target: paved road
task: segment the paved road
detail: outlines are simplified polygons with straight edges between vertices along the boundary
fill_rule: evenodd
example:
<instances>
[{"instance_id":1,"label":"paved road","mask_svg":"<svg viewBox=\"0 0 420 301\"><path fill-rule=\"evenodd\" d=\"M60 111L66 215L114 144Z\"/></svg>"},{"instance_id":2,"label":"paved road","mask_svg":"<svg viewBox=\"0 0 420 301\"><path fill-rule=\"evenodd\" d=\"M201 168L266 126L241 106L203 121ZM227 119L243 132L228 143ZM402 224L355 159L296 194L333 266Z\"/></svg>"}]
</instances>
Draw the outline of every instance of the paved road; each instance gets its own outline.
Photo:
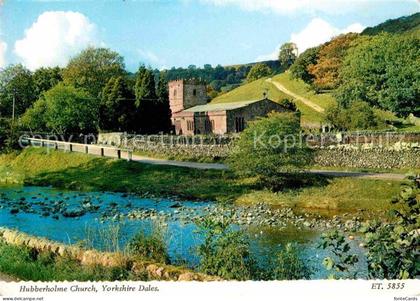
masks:
<instances>
[{"instance_id":1,"label":"paved road","mask_svg":"<svg viewBox=\"0 0 420 301\"><path fill-rule=\"evenodd\" d=\"M151 158L142 156L133 155L131 160L138 162L148 164L165 165L198 169L228 170L229 168L227 165L218 163L203 163L191 162L168 160ZM399 181L405 178L405 174L385 173L370 173L345 171L323 170L309 170L305 173L319 174L327 176L338 177L350 177L368 179L388 180L392 180Z\"/></svg>"},{"instance_id":2,"label":"paved road","mask_svg":"<svg viewBox=\"0 0 420 301\"><path fill-rule=\"evenodd\" d=\"M289 95L292 97L301 101L306 105L310 107L314 110L318 112L322 113L326 110L310 100L292 92L293 91L288 90L288 89L278 82L274 81L270 78L266 80L266 81L272 84L279 90L284 93Z\"/></svg>"},{"instance_id":3,"label":"paved road","mask_svg":"<svg viewBox=\"0 0 420 301\"><path fill-rule=\"evenodd\" d=\"M145 157L144 156L132 155L132 160L141 163L160 165L167 165L171 166L184 167L198 169L204 169L223 170L227 170L228 168L226 165L217 163L203 163L193 162L179 161L160 159ZM122 158L126 158L126 154L122 154Z\"/></svg>"},{"instance_id":4,"label":"paved road","mask_svg":"<svg viewBox=\"0 0 420 301\"><path fill-rule=\"evenodd\" d=\"M108 147L97 145L73 144L72 151L85 153L87 145L89 148L89 154L93 155L117 158L119 154L121 159L128 159L130 153L131 157L131 160L136 162L148 164L163 165L197 169L208 170L225 170L229 169L227 165L218 163L204 163L180 161L160 159L148 157L132 154L131 151L124 150L113 147ZM371 179L390 180L402 180L405 176L401 174L381 173L371 173L351 172L328 170L329 171L321 170L310 170L306 173L322 174L323 175L337 177L351 177ZM45 140L46 144L43 145L48 146L47 140ZM63 149L61 145L59 149ZM101 152L101 148L105 149Z\"/></svg>"}]
</instances>

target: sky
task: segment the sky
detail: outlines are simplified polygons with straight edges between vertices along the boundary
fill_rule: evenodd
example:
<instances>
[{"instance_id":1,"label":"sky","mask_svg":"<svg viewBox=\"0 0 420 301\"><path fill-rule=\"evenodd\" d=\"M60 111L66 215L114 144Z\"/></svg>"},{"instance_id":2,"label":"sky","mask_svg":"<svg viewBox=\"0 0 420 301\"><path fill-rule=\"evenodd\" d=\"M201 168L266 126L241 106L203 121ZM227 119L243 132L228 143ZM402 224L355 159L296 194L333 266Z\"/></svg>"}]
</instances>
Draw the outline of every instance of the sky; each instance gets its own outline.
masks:
<instances>
[{"instance_id":1,"label":"sky","mask_svg":"<svg viewBox=\"0 0 420 301\"><path fill-rule=\"evenodd\" d=\"M141 63L159 69L192 65L201 66L208 64L234 65L276 58L281 44L291 41L297 44L299 52L322 43L339 34L349 32L361 32L365 27L375 25L388 19L412 14L419 11L420 5L419 0L96 0L0 0L0 69L10 64L21 63L32 71L40 67L57 66L64 67L70 59L89 46L106 47L116 51L124 57L126 66L129 71L135 71Z\"/></svg>"}]
</instances>

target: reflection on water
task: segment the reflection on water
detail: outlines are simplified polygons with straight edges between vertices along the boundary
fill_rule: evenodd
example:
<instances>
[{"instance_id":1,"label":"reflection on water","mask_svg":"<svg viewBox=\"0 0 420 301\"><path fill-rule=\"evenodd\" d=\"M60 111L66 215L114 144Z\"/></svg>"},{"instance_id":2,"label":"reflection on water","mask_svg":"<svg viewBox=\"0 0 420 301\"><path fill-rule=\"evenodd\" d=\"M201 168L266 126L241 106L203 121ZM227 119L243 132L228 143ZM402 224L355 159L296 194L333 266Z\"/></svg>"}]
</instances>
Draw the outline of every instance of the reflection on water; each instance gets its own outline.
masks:
<instances>
[{"instance_id":1,"label":"reflection on water","mask_svg":"<svg viewBox=\"0 0 420 301\"><path fill-rule=\"evenodd\" d=\"M195 254L195 248L202 242L202 238L196 233L197 227L192 221L192 214L200 214L215 205L208 202L199 202L185 201L181 203L166 199L153 200L120 193L98 192L84 192L64 191L46 187L0 187L0 226L18 230L34 235L65 243L76 243L87 239L97 248L106 250L107 246L100 234L109 229L114 229L118 234L120 248L124 247L133 236L140 231L150 232L157 223L163 227L171 259L174 261L185 262L190 266L195 266L199 260ZM315 271L313 278L317 279L328 277L327 273L321 264L323 257L330 255L325 251L317 248L320 233L314 230L299 230L292 226L284 228L270 227L242 227L251 239L251 251L257 257L261 264L267 263L281 248L289 242L297 242L301 247L303 257ZM119 218L121 214L125 215L134 210L150 210L151 214L143 219L137 219ZM365 270L366 262L362 261L358 266L358 270ZM360 253L355 240L352 244L354 252Z\"/></svg>"}]
</instances>

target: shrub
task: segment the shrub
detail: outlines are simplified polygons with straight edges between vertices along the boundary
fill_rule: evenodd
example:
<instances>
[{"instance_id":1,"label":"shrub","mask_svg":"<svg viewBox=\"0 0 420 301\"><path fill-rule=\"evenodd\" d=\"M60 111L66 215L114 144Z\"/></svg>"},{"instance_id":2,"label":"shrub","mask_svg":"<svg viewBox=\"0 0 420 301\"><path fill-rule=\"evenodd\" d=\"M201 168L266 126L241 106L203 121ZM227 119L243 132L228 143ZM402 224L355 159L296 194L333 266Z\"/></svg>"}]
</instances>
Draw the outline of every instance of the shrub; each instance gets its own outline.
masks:
<instances>
[{"instance_id":1,"label":"shrub","mask_svg":"<svg viewBox=\"0 0 420 301\"><path fill-rule=\"evenodd\" d=\"M392 216L392 221L388 223L384 223L380 221L376 221L364 224L361 230L364 234L366 242L369 277L374 279L378 278L393 279L402 279L415 278L420 275L420 255L418 251L420 243L419 231L420 225L420 205L419 201L420 195L420 178L416 178L409 183L403 183L400 194L390 202L394 205L394 209L390 212Z\"/></svg>"},{"instance_id":2,"label":"shrub","mask_svg":"<svg viewBox=\"0 0 420 301\"><path fill-rule=\"evenodd\" d=\"M162 231L156 227L155 227L150 234L146 234L144 230L135 235L129 243L127 247L129 254L133 256L154 261L160 263L165 263L165 264L170 262L167 248Z\"/></svg>"},{"instance_id":3,"label":"shrub","mask_svg":"<svg viewBox=\"0 0 420 301\"><path fill-rule=\"evenodd\" d=\"M311 268L301 258L300 252L297 244L288 243L283 250L279 252L276 259L274 263L274 267L269 278L275 280L291 280L310 279L312 272Z\"/></svg>"},{"instance_id":4,"label":"shrub","mask_svg":"<svg viewBox=\"0 0 420 301\"><path fill-rule=\"evenodd\" d=\"M251 123L244 131L236 142L233 150L228 162L231 168L240 176L251 176L258 177L262 184L274 190L277 190L283 187L286 180L298 172L312 161L312 153L300 139L300 121L297 114L291 113L270 113L268 117L259 119Z\"/></svg>"},{"instance_id":5,"label":"shrub","mask_svg":"<svg viewBox=\"0 0 420 301\"><path fill-rule=\"evenodd\" d=\"M198 247L197 252L200 257L200 262L198 268L201 272L211 275L222 277L224 279L248 280L253 278L257 274L255 261L252 257L249 250L249 243L245 238L243 232L233 230L230 226L231 219L227 216L223 216L218 220L207 218L198 224L200 234L204 235L204 242Z\"/></svg>"},{"instance_id":6,"label":"shrub","mask_svg":"<svg viewBox=\"0 0 420 301\"><path fill-rule=\"evenodd\" d=\"M247 76L247 81L250 82L257 80L264 77L268 76L272 74L272 69L271 71L270 67L263 63L257 63L259 64L255 64L250 70Z\"/></svg>"},{"instance_id":7,"label":"shrub","mask_svg":"<svg viewBox=\"0 0 420 301\"><path fill-rule=\"evenodd\" d=\"M327 108L326 113L326 121L331 124L338 129L343 130L357 130L372 129L377 128L379 122L377 117L374 111L371 106L367 103L362 101L354 101L347 107L338 106L334 106Z\"/></svg>"}]
</instances>

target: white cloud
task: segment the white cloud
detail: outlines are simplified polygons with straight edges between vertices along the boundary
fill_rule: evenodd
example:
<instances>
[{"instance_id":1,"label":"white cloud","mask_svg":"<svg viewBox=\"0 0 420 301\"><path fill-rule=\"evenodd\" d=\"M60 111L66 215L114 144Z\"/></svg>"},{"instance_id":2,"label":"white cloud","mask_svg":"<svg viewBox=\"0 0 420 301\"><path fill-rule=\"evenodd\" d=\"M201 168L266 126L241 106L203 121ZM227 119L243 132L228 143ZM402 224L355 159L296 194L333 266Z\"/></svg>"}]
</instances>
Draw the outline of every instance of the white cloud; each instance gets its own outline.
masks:
<instances>
[{"instance_id":1,"label":"white cloud","mask_svg":"<svg viewBox=\"0 0 420 301\"><path fill-rule=\"evenodd\" d=\"M22 59L22 63L27 67L32 70L36 69L42 66L65 66L70 58L85 48L89 46L100 44L98 39L96 26L84 15L78 12L66 11L49 11L41 14L31 27L25 30L25 35L22 39L15 42L14 53Z\"/></svg>"},{"instance_id":2,"label":"white cloud","mask_svg":"<svg viewBox=\"0 0 420 301\"><path fill-rule=\"evenodd\" d=\"M330 14L342 14L351 11L375 7L390 1L398 2L398 0L200 0L201 2L218 6L238 6L244 10L255 11L264 11L268 12L272 11L281 14L288 14L297 12L300 13L309 13L322 12ZM399 2L416 3L417 0L399 0Z\"/></svg>"},{"instance_id":3,"label":"white cloud","mask_svg":"<svg viewBox=\"0 0 420 301\"><path fill-rule=\"evenodd\" d=\"M290 41L296 44L300 53L311 47L317 46L330 40L331 38L340 34L352 32L360 33L365 27L359 23L355 23L350 25L343 29L340 29L335 27L321 18L315 18L301 31L297 33L292 33Z\"/></svg>"},{"instance_id":4,"label":"white cloud","mask_svg":"<svg viewBox=\"0 0 420 301\"><path fill-rule=\"evenodd\" d=\"M355 23L350 25L345 28L341 29L335 27L326 21L320 18L313 18L310 22L304 29L299 32L291 34L289 41L294 43L297 45L299 53L301 53L307 49L324 43L328 41L335 36L345 33L353 32L358 33L362 32L365 27L359 23ZM281 45L280 43L273 52L268 54L258 56L255 61L261 61L272 60L277 59L279 50Z\"/></svg>"},{"instance_id":5,"label":"white cloud","mask_svg":"<svg viewBox=\"0 0 420 301\"><path fill-rule=\"evenodd\" d=\"M2 68L6 66L6 61L5 57L7 49L7 44L4 42L0 40L0 68Z\"/></svg>"}]
</instances>

